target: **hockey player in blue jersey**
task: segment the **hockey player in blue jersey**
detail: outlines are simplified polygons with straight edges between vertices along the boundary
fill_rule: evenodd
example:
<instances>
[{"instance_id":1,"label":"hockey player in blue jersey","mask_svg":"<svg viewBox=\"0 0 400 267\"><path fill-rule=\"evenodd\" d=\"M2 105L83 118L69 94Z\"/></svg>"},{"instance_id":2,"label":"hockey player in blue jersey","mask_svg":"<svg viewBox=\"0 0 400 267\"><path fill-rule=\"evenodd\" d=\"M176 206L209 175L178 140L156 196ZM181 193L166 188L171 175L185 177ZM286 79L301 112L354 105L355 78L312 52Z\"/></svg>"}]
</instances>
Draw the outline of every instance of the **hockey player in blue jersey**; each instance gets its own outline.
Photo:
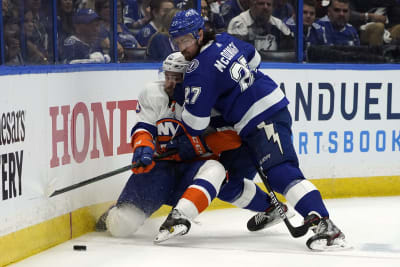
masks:
<instances>
[{"instance_id":1,"label":"hockey player in blue jersey","mask_svg":"<svg viewBox=\"0 0 400 267\"><path fill-rule=\"evenodd\" d=\"M133 162L141 162L143 166L132 170L134 173L129 179L118 199L117 204L106 212L98 221L97 230L108 230L113 236L124 237L134 234L144 220L164 204L175 207L161 227L155 240L156 244L177 235L186 234L190 228L190 222L207 207L216 195L222 200L229 202L239 207L258 212L263 212L263 215L250 223L250 228L254 230L271 226L281 221L277 210L270 205L268 195L264 192L251 180L255 174L255 170L246 158L241 156L244 152L244 147L240 147L240 138L232 131L220 131L206 136L204 146L196 154L204 156L206 146L210 146L218 154L225 154L221 157L224 167L216 161L203 158L197 161L183 162L175 156L166 161L153 162L153 152L163 153L172 136L179 135L179 132L184 132L176 119L180 119L182 107L177 101L173 101L176 85L183 81L183 73L188 63L179 51L167 57L163 64L163 68L165 75L165 82L155 82L148 84L139 96L139 106L136 125L132 128ZM189 156L180 151L180 156L183 160ZM228 171L229 179L225 180L225 167ZM220 138L221 134L225 137L222 143ZM287 212L288 216L295 214ZM231 138L228 134L235 134ZM154 146L153 137L156 141Z\"/></svg>"},{"instance_id":2,"label":"hockey player in blue jersey","mask_svg":"<svg viewBox=\"0 0 400 267\"><path fill-rule=\"evenodd\" d=\"M317 188L305 178L298 166L298 159L291 138L291 117L287 108L288 100L275 82L268 76L257 70L260 60L260 56L252 45L239 40L225 33L216 36L203 30L204 21L197 11L190 9L176 14L171 24L169 32L185 58L191 61L186 71L183 86L185 94L185 102L182 114L182 123L190 135L195 136L201 135L210 123L212 109L216 110L226 122L232 125L243 141L250 149L249 157L253 157L256 164L260 166L266 175L273 190L284 195L288 201L304 218L306 224L311 225L315 233L307 242L307 246L313 250L323 250L348 248L344 235L332 221ZM176 138L174 142L179 143L184 136Z\"/></svg>"},{"instance_id":3,"label":"hockey player in blue jersey","mask_svg":"<svg viewBox=\"0 0 400 267\"><path fill-rule=\"evenodd\" d=\"M320 19L316 23L324 27L327 39L328 44L333 45L340 45L359 46L360 42L358 34L356 29L352 25L348 23L350 16L350 5L349 0L332 0L329 5L328 10L328 14Z\"/></svg>"}]
</instances>

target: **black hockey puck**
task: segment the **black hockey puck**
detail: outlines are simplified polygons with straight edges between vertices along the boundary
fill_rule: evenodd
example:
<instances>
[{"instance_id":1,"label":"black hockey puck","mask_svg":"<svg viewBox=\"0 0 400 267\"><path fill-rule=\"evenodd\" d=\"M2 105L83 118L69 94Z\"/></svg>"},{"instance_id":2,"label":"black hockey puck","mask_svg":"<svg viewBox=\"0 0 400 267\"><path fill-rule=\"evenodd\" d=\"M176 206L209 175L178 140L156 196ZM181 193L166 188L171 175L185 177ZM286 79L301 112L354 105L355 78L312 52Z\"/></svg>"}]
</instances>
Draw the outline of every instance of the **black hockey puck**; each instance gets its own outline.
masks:
<instances>
[{"instance_id":1,"label":"black hockey puck","mask_svg":"<svg viewBox=\"0 0 400 267\"><path fill-rule=\"evenodd\" d=\"M87 249L86 245L74 245L73 248L74 250L81 251L86 251Z\"/></svg>"}]
</instances>

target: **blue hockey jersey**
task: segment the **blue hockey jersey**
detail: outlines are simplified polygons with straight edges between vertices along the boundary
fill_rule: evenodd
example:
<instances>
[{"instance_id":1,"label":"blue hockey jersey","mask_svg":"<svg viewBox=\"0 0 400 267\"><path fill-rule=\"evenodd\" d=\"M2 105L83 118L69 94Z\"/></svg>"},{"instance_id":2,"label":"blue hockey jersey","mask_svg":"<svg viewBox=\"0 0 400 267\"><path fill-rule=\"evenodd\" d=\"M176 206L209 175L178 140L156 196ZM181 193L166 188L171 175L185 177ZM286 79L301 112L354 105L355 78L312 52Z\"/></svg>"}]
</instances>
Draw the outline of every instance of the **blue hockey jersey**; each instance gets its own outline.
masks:
<instances>
[{"instance_id":1,"label":"blue hockey jersey","mask_svg":"<svg viewBox=\"0 0 400 267\"><path fill-rule=\"evenodd\" d=\"M149 23L142 27L139 31L135 36L135 37L139 43L142 47L146 47L148 44L148 42L152 35L158 31L155 26L153 22L149 22Z\"/></svg>"},{"instance_id":2,"label":"blue hockey jersey","mask_svg":"<svg viewBox=\"0 0 400 267\"><path fill-rule=\"evenodd\" d=\"M336 30L329 19L327 15L316 22L317 23L323 27L324 27L328 44L335 45L345 45L356 46L360 45L360 42L359 37L357 31L352 25L348 24L347 24L340 30Z\"/></svg>"},{"instance_id":3,"label":"blue hockey jersey","mask_svg":"<svg viewBox=\"0 0 400 267\"><path fill-rule=\"evenodd\" d=\"M217 35L216 40L203 47L200 53L189 65L186 72L183 85L185 92L185 102L182 114L182 121L191 135L199 135L210 123L211 112L213 108L221 114L226 122L233 126L240 136L245 136L260 123L288 104L288 100L275 82L268 76L257 70L261 59L258 53L253 46L245 42L241 41L226 33Z\"/></svg>"},{"instance_id":4,"label":"blue hockey jersey","mask_svg":"<svg viewBox=\"0 0 400 267\"><path fill-rule=\"evenodd\" d=\"M327 38L325 32L325 28L324 28L320 25L314 22L311 26L307 27L303 34L304 49L311 45L324 45L328 44ZM291 31L297 34L297 28L296 23L294 19L294 17L291 17L285 21L285 24L289 27Z\"/></svg>"}]
</instances>

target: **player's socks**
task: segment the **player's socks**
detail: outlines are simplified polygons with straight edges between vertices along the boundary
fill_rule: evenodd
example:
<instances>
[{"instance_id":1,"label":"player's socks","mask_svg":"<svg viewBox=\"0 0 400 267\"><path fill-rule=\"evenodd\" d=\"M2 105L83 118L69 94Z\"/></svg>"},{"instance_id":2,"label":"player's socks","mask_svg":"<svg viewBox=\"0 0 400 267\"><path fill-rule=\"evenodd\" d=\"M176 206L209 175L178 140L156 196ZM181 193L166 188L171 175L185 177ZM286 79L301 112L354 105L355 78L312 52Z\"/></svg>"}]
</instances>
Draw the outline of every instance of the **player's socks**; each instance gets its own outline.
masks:
<instances>
[{"instance_id":1,"label":"player's socks","mask_svg":"<svg viewBox=\"0 0 400 267\"><path fill-rule=\"evenodd\" d=\"M200 178L196 178L193 184L188 187L175 207L161 226L159 230L159 234L155 237L154 242L159 243L174 237L186 234L190 229L191 224L189 220L194 220L198 215L208 207L212 200L216 197L217 191L214 185L209 181Z\"/></svg>"},{"instance_id":2,"label":"player's socks","mask_svg":"<svg viewBox=\"0 0 400 267\"><path fill-rule=\"evenodd\" d=\"M298 201L297 202L294 207L296 211L300 213L304 218L311 212L316 212L322 216L320 217L329 217L329 214L323 202L320 192L316 190L310 192L304 196Z\"/></svg>"},{"instance_id":3,"label":"player's socks","mask_svg":"<svg viewBox=\"0 0 400 267\"><path fill-rule=\"evenodd\" d=\"M246 179L243 179L243 189L240 195L236 199L229 201L229 202L238 207L255 211L260 211L258 212L265 211L269 206L270 200L269 196L254 183L254 181Z\"/></svg>"},{"instance_id":4,"label":"player's socks","mask_svg":"<svg viewBox=\"0 0 400 267\"><path fill-rule=\"evenodd\" d=\"M286 190L284 195L288 202L294 207L296 211L300 213L304 218L312 212L317 212L322 217L329 217L329 214L324 204L320 193L316 187L309 181L304 179L295 180Z\"/></svg>"}]
</instances>

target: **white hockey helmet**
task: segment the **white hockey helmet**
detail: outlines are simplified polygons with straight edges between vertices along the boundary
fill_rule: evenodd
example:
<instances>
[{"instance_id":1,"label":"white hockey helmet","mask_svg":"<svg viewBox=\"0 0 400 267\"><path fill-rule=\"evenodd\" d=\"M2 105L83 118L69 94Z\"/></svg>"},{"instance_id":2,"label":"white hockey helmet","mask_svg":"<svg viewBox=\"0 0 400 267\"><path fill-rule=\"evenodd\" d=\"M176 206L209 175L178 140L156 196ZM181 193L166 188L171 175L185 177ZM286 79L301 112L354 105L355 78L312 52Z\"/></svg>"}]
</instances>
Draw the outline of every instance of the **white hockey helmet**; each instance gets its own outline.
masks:
<instances>
[{"instance_id":1,"label":"white hockey helmet","mask_svg":"<svg viewBox=\"0 0 400 267\"><path fill-rule=\"evenodd\" d=\"M185 59L181 52L173 52L175 53L171 53L163 62L163 64L162 68L164 72L167 71L182 73L185 73L187 67L189 63L189 61L185 60Z\"/></svg>"}]
</instances>

